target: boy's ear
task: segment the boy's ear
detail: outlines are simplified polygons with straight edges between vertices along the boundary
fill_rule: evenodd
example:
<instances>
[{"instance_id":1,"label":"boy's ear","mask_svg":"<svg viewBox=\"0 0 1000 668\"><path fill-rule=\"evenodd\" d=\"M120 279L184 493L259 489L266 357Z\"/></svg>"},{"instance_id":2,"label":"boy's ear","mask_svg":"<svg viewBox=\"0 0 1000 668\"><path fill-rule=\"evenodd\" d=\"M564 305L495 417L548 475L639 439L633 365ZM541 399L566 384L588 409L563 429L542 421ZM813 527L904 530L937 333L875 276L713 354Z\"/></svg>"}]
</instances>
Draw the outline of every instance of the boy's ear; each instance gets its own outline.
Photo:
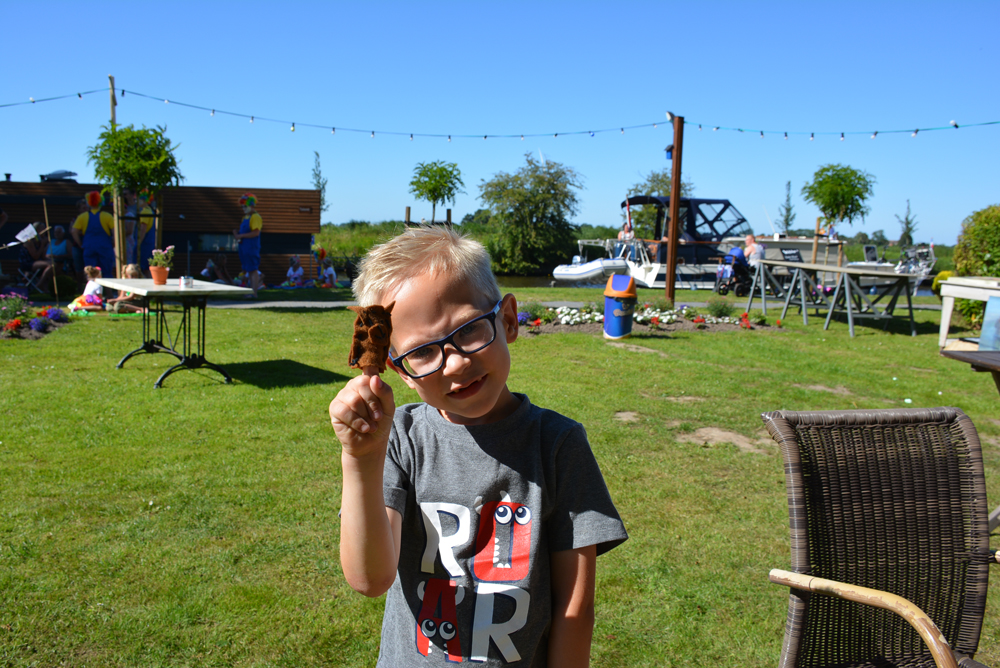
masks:
<instances>
[{"instance_id":1,"label":"boy's ear","mask_svg":"<svg viewBox=\"0 0 1000 668\"><path fill-rule=\"evenodd\" d=\"M500 312L503 322L506 339L508 344L512 343L517 339L519 331L519 326L517 316L517 304L515 296L509 293L504 297Z\"/></svg>"}]
</instances>

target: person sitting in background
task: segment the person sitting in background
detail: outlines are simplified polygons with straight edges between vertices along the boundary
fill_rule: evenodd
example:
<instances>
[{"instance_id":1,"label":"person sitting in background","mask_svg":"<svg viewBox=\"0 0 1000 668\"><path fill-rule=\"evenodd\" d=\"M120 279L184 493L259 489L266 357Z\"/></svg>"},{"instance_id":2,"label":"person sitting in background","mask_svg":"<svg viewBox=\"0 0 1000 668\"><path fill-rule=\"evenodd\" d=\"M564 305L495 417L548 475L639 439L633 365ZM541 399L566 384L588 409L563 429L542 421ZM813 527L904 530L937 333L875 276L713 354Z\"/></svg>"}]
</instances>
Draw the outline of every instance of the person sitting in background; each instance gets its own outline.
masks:
<instances>
[{"instance_id":1,"label":"person sitting in background","mask_svg":"<svg viewBox=\"0 0 1000 668\"><path fill-rule=\"evenodd\" d=\"M234 282L227 269L227 255L224 253L217 253L214 259L209 259L205 268L200 273L204 280L219 284L228 285L233 285Z\"/></svg>"},{"instance_id":2,"label":"person sitting in background","mask_svg":"<svg viewBox=\"0 0 1000 668\"><path fill-rule=\"evenodd\" d=\"M106 310L112 311L117 314L122 313L138 313L146 311L139 303L138 295L130 291L119 290L118 296L110 299L105 302L104 306ZM127 264L123 269L125 278L134 279L142 279L143 275L138 264Z\"/></svg>"},{"instance_id":3,"label":"person sitting in background","mask_svg":"<svg viewBox=\"0 0 1000 668\"><path fill-rule=\"evenodd\" d=\"M31 224L37 235L21 244L19 250L19 267L21 271L30 275L36 263L40 261L44 262L45 249L47 244L41 234L43 230L43 225L39 222L35 222Z\"/></svg>"},{"instance_id":4,"label":"person sitting in background","mask_svg":"<svg viewBox=\"0 0 1000 668\"><path fill-rule=\"evenodd\" d=\"M97 283L97 279L101 278L102 274L100 267L87 265L83 270L88 279L86 286L82 295L71 302L68 307L70 312L82 310L96 312L100 312L103 307L103 289L101 285Z\"/></svg>"},{"instance_id":5,"label":"person sitting in background","mask_svg":"<svg viewBox=\"0 0 1000 668\"><path fill-rule=\"evenodd\" d=\"M282 287L299 287L303 285L304 270L300 263L300 259L298 255L292 255L290 259L290 266L286 275L286 280Z\"/></svg>"},{"instance_id":6,"label":"person sitting in background","mask_svg":"<svg viewBox=\"0 0 1000 668\"><path fill-rule=\"evenodd\" d=\"M333 265L332 259L328 257L323 260L322 287L327 288L337 287L337 275Z\"/></svg>"},{"instance_id":7,"label":"person sitting in background","mask_svg":"<svg viewBox=\"0 0 1000 668\"><path fill-rule=\"evenodd\" d=\"M38 282L38 286L44 290L48 290L49 281L50 277L54 278L65 271L67 266L72 267L72 254L69 241L64 227L56 225L52 231L52 238L47 247L45 258L34 262L33 268L44 270Z\"/></svg>"},{"instance_id":8,"label":"person sitting in background","mask_svg":"<svg viewBox=\"0 0 1000 668\"><path fill-rule=\"evenodd\" d=\"M764 247L756 242L754 234L746 234L744 253L748 262L751 267L756 267L764 257Z\"/></svg>"}]
</instances>

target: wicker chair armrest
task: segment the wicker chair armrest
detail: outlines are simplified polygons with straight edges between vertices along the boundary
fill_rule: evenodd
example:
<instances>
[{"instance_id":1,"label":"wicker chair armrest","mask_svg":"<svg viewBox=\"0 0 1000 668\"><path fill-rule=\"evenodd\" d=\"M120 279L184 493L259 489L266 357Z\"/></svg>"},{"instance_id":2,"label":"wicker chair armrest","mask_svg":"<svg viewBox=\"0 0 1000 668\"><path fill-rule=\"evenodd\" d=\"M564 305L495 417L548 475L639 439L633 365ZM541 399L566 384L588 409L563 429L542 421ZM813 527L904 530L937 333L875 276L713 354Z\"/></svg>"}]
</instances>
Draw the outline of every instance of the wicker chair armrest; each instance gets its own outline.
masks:
<instances>
[{"instance_id":1,"label":"wicker chair armrest","mask_svg":"<svg viewBox=\"0 0 1000 668\"><path fill-rule=\"evenodd\" d=\"M936 625L920 608L903 598L890 593L773 568L768 575L771 582L801 590L828 595L888 610L900 616L912 626L926 643L938 668L958 668L955 656L950 646Z\"/></svg>"},{"instance_id":2,"label":"wicker chair armrest","mask_svg":"<svg viewBox=\"0 0 1000 668\"><path fill-rule=\"evenodd\" d=\"M983 664L961 653L956 652L954 653L958 661L959 668L990 668Z\"/></svg>"}]
</instances>

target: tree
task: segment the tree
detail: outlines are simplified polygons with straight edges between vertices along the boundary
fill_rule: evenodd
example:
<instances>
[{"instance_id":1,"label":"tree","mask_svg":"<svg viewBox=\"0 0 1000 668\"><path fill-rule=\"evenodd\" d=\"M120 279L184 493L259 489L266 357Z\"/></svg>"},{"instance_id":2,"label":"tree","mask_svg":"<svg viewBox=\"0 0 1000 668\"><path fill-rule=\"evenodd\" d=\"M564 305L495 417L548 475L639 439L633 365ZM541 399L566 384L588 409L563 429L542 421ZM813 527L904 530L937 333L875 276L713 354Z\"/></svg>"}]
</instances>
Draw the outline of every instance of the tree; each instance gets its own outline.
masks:
<instances>
[{"instance_id":1,"label":"tree","mask_svg":"<svg viewBox=\"0 0 1000 668\"><path fill-rule=\"evenodd\" d=\"M670 166L659 170L653 170L646 176L644 180L631 186L628 192L629 197L638 195L667 197L671 196L671 186L672 174ZM630 210L633 227L636 236L642 238L653 238L655 230L656 208L652 206L642 206ZM681 180L681 197L689 197L693 193L694 187L693 182ZM623 209L622 215L624 220L626 214Z\"/></svg>"},{"instance_id":2,"label":"tree","mask_svg":"<svg viewBox=\"0 0 1000 668\"><path fill-rule=\"evenodd\" d=\"M888 241L885 235L883 230L875 230L870 237L870 241L872 245L880 246L884 246L888 245Z\"/></svg>"},{"instance_id":3,"label":"tree","mask_svg":"<svg viewBox=\"0 0 1000 668\"><path fill-rule=\"evenodd\" d=\"M901 234L899 240L899 246L911 246L915 243L913 234L917 228L915 216L912 216L910 210L910 201L907 199L907 207L905 216L901 218L897 215L895 216L901 225Z\"/></svg>"},{"instance_id":4,"label":"tree","mask_svg":"<svg viewBox=\"0 0 1000 668\"><path fill-rule=\"evenodd\" d=\"M804 185L801 192L807 202L811 202L819 208L827 222L839 224L844 221L851 225L857 216L863 220L871 209L865 204L868 198L872 196L875 179L872 175L845 165L831 164L822 167L816 171L812 182Z\"/></svg>"},{"instance_id":5,"label":"tree","mask_svg":"<svg viewBox=\"0 0 1000 668\"><path fill-rule=\"evenodd\" d=\"M166 127L135 129L132 125L120 127L113 123L109 126L104 126L97 145L88 148L88 162L94 165L95 176L104 187L104 191L129 189L136 191L147 187L155 191L172 184L177 186L183 179L174 152L176 148L165 135Z\"/></svg>"},{"instance_id":6,"label":"tree","mask_svg":"<svg viewBox=\"0 0 1000 668\"><path fill-rule=\"evenodd\" d=\"M581 177L572 169L550 160L542 164L526 153L526 164L514 174L500 172L491 179L480 183L480 198L492 213L491 222L497 233L488 242L495 272L502 274L537 274L546 273L573 254L576 248L574 230L568 219L577 213L578 202L576 190L582 189Z\"/></svg>"},{"instance_id":7,"label":"tree","mask_svg":"<svg viewBox=\"0 0 1000 668\"><path fill-rule=\"evenodd\" d=\"M320 199L320 212L323 213L329 209L329 205L326 201L326 191L328 180L322 176L320 161L320 154L314 150L314 165L312 171L312 183L315 190L319 191Z\"/></svg>"},{"instance_id":8,"label":"tree","mask_svg":"<svg viewBox=\"0 0 1000 668\"><path fill-rule=\"evenodd\" d=\"M456 163L451 163L443 161L436 161L428 163L418 163L414 169L414 174L410 184L410 192L418 198L432 203L432 225L435 221L437 203L451 202L453 206L458 193L465 193L460 171Z\"/></svg>"},{"instance_id":9,"label":"tree","mask_svg":"<svg viewBox=\"0 0 1000 668\"><path fill-rule=\"evenodd\" d=\"M787 236L796 216L793 211L790 196L791 180L786 183L786 198L784 204L780 206L778 211L779 217L779 223Z\"/></svg>"},{"instance_id":10,"label":"tree","mask_svg":"<svg viewBox=\"0 0 1000 668\"><path fill-rule=\"evenodd\" d=\"M98 144L87 149L88 162L94 165L95 176L102 185L104 193L110 191L117 195L126 189L136 192L144 188L156 192L169 185L178 185L183 178L173 151L177 149L165 135L166 127L135 129L132 125L121 127L112 122L109 126L103 126ZM116 260L119 276L126 259L124 255L125 247L124 229L116 214L115 233ZM157 225L157 242L162 227ZM116 212L120 205L115 201Z\"/></svg>"},{"instance_id":11,"label":"tree","mask_svg":"<svg viewBox=\"0 0 1000 668\"><path fill-rule=\"evenodd\" d=\"M995 204L973 213L964 220L953 257L956 270L959 276L997 276L1000 272L1000 204ZM975 328L981 326L986 302L975 300L957 300L956 307Z\"/></svg>"}]
</instances>

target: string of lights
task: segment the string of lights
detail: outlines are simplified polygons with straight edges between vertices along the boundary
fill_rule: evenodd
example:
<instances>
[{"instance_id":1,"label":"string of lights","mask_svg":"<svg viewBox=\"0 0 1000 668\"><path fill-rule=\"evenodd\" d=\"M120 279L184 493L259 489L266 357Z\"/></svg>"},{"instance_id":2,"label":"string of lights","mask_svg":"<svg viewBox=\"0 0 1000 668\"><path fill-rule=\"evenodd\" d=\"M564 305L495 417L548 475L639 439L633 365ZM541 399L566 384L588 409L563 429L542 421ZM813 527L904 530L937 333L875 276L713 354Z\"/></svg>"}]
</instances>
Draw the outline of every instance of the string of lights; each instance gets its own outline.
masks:
<instances>
[{"instance_id":1,"label":"string of lights","mask_svg":"<svg viewBox=\"0 0 1000 668\"><path fill-rule=\"evenodd\" d=\"M257 122L283 124L295 132L297 127L324 130L329 129L332 136L339 132L366 134L374 139L378 135L415 138L451 139L516 139L588 135L592 138L598 134L611 133L624 134L626 130L655 129L661 124L657 122L587 130L535 133L497 134L424 133L340 127L332 124L305 123L224 110L208 106L189 103L123 89L116 89L121 99L132 96L187 108L209 112L212 117L219 115L248 119L250 124ZM846 136L868 135L874 140L881 134L899 134L910 133L912 137L917 137L919 133L996 125L1000 124L1000 120L976 123L966 123L960 124L953 120L947 125L909 129L876 130L870 131L780 131L721 126L685 120L685 125L700 131L706 128L716 131L724 131L757 135L763 139L770 135L787 140L791 136L808 136L811 142L818 136L839 136L840 141L845 141ZM31 98L27 101L0 104L0 108L54 101L75 97L82 100L83 96L108 91L107 87L84 92L39 99Z\"/></svg>"}]
</instances>

